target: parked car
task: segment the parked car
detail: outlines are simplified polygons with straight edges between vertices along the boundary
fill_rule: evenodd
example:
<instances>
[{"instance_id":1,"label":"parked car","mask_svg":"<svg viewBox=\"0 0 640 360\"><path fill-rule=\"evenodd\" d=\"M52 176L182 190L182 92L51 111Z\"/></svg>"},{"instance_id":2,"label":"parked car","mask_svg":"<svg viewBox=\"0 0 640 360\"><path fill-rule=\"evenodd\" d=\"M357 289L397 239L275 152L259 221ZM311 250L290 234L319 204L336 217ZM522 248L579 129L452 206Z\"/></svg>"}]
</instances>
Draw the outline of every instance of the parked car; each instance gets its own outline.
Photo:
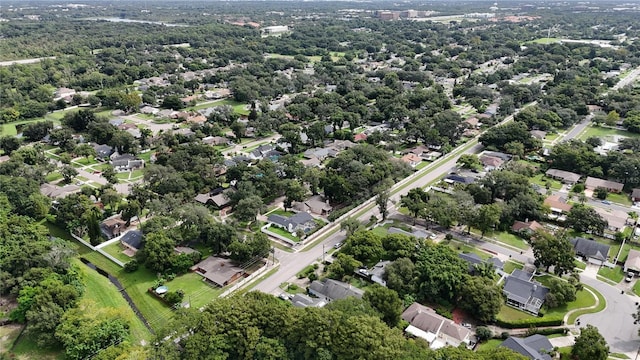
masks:
<instances>
[{"instance_id":1,"label":"parked car","mask_svg":"<svg viewBox=\"0 0 640 360\"><path fill-rule=\"evenodd\" d=\"M343 243L339 242L335 244L334 247L335 249L339 249L342 245L342 244Z\"/></svg>"},{"instance_id":2,"label":"parked car","mask_svg":"<svg viewBox=\"0 0 640 360\"><path fill-rule=\"evenodd\" d=\"M633 280L634 274L633 272L627 272L627 275L625 279L626 282L631 282Z\"/></svg>"},{"instance_id":3,"label":"parked car","mask_svg":"<svg viewBox=\"0 0 640 360\"><path fill-rule=\"evenodd\" d=\"M611 205L611 201L606 200L602 200L601 203L607 205Z\"/></svg>"}]
</instances>

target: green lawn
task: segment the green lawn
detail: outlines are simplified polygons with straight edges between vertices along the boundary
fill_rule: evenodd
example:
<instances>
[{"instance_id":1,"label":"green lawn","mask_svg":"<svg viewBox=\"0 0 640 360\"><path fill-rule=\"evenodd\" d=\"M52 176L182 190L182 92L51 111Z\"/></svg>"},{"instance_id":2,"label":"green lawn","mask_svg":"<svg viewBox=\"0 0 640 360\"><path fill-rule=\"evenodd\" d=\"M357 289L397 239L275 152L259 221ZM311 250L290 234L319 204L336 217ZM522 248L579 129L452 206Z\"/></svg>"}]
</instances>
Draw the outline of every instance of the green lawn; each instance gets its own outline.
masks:
<instances>
[{"instance_id":1,"label":"green lawn","mask_svg":"<svg viewBox=\"0 0 640 360\"><path fill-rule=\"evenodd\" d=\"M633 287L633 293L637 295L638 296L640 296L640 281L636 280L636 281Z\"/></svg>"},{"instance_id":2,"label":"green lawn","mask_svg":"<svg viewBox=\"0 0 640 360\"><path fill-rule=\"evenodd\" d=\"M98 164L99 162L95 159L92 157L82 157L84 158L80 158L73 161L74 163L78 163L84 166L89 165Z\"/></svg>"},{"instance_id":3,"label":"green lawn","mask_svg":"<svg viewBox=\"0 0 640 360\"><path fill-rule=\"evenodd\" d=\"M589 307L595 305L596 299L586 290L577 291L576 300L565 305L551 309L547 309L545 314L540 320L548 320L561 319L570 311ZM514 321L530 319L535 319L537 317L511 307L503 305L497 317L499 319L505 321ZM573 317L573 322L577 316L587 313L597 312L596 309L590 311L586 310L575 317ZM603 299L600 304L604 303ZM572 323L570 317L570 323ZM596 294L599 294L595 291Z\"/></svg>"},{"instance_id":4,"label":"green lawn","mask_svg":"<svg viewBox=\"0 0 640 360\"><path fill-rule=\"evenodd\" d=\"M570 360L571 358L571 354L572 346L567 346L569 347L562 347L558 348L558 351L560 355L560 359L563 360Z\"/></svg>"},{"instance_id":5,"label":"green lawn","mask_svg":"<svg viewBox=\"0 0 640 360\"><path fill-rule=\"evenodd\" d=\"M123 249L118 241L102 248L104 251L126 264L128 262L132 260L132 258L126 255L122 252Z\"/></svg>"},{"instance_id":6,"label":"green lawn","mask_svg":"<svg viewBox=\"0 0 640 360\"><path fill-rule=\"evenodd\" d=\"M550 38L544 37L546 38L539 38L528 42L531 42L529 43L548 44L555 43L560 41L560 39L558 38Z\"/></svg>"},{"instance_id":7,"label":"green lawn","mask_svg":"<svg viewBox=\"0 0 640 360\"><path fill-rule=\"evenodd\" d=\"M199 308L207 304L218 297L224 289L215 287L206 283L201 276L195 273L188 273L174 279L171 281L164 284L168 286L170 291L181 290L185 291L185 297L183 301L190 302L192 308Z\"/></svg>"},{"instance_id":8,"label":"green lawn","mask_svg":"<svg viewBox=\"0 0 640 360\"><path fill-rule=\"evenodd\" d=\"M640 134L604 127L598 126L589 126L579 137L580 140L585 140L591 137L599 137L601 138L614 135L620 136L631 137L640 137Z\"/></svg>"},{"instance_id":9,"label":"green lawn","mask_svg":"<svg viewBox=\"0 0 640 360\"><path fill-rule=\"evenodd\" d=\"M271 211L264 215L278 215L286 217L290 217L294 215L295 215L295 213L290 211L287 211L277 208Z\"/></svg>"},{"instance_id":10,"label":"green lawn","mask_svg":"<svg viewBox=\"0 0 640 360\"><path fill-rule=\"evenodd\" d=\"M621 353L610 353L609 356L609 358L620 359L628 359L630 358L626 355Z\"/></svg>"},{"instance_id":11,"label":"green lawn","mask_svg":"<svg viewBox=\"0 0 640 360\"><path fill-rule=\"evenodd\" d=\"M210 103L206 103L187 108L186 111L195 111L212 107L227 105L229 105L233 107L235 113L243 115L247 115L251 112L245 109L247 104L238 102L234 100L228 99L224 99L214 102Z\"/></svg>"},{"instance_id":12,"label":"green lawn","mask_svg":"<svg viewBox=\"0 0 640 360\"><path fill-rule=\"evenodd\" d=\"M504 340L498 339L490 339L485 342L478 345L476 349L479 350L492 350L497 348Z\"/></svg>"},{"instance_id":13,"label":"green lawn","mask_svg":"<svg viewBox=\"0 0 640 360\"><path fill-rule=\"evenodd\" d=\"M559 181L549 178L548 178L543 174L539 174L531 178L530 177L530 182L538 185L544 188L546 188L548 184L552 190L560 190L562 187L562 183Z\"/></svg>"},{"instance_id":14,"label":"green lawn","mask_svg":"<svg viewBox=\"0 0 640 360\"><path fill-rule=\"evenodd\" d=\"M56 171L49 173L45 178L45 180L48 182L52 182L57 180L62 179L62 175L57 171Z\"/></svg>"},{"instance_id":15,"label":"green lawn","mask_svg":"<svg viewBox=\"0 0 640 360\"><path fill-rule=\"evenodd\" d=\"M382 236L386 236L388 233L388 229L382 226L378 226L371 230L371 231L377 235Z\"/></svg>"},{"instance_id":16,"label":"green lawn","mask_svg":"<svg viewBox=\"0 0 640 360\"><path fill-rule=\"evenodd\" d=\"M279 235L285 237L290 240L296 242L300 242L299 238L286 231L285 230L275 226L272 226L268 228L269 231Z\"/></svg>"},{"instance_id":17,"label":"green lawn","mask_svg":"<svg viewBox=\"0 0 640 360\"><path fill-rule=\"evenodd\" d=\"M557 133L549 133L545 136L544 140L547 141L552 141L558 138L559 136L559 134Z\"/></svg>"},{"instance_id":18,"label":"green lawn","mask_svg":"<svg viewBox=\"0 0 640 360\"><path fill-rule=\"evenodd\" d=\"M525 250L529 248L529 245L521 238L513 234L504 231L500 232L494 231L490 231L492 232L487 232L484 236L484 238L492 239L517 248L520 249ZM472 228L470 232L480 235L480 231Z\"/></svg>"},{"instance_id":19,"label":"green lawn","mask_svg":"<svg viewBox=\"0 0 640 360\"><path fill-rule=\"evenodd\" d=\"M621 204L627 206L631 206L632 202L630 198L627 194L621 193L622 194L614 193L608 193L607 196L607 200L608 200L615 203Z\"/></svg>"},{"instance_id":20,"label":"green lawn","mask_svg":"<svg viewBox=\"0 0 640 360\"><path fill-rule=\"evenodd\" d=\"M506 273L510 274L516 269L523 269L524 265L520 263L513 261L509 260L504 264L503 271Z\"/></svg>"},{"instance_id":21,"label":"green lawn","mask_svg":"<svg viewBox=\"0 0 640 360\"><path fill-rule=\"evenodd\" d=\"M612 269L602 266L598 272L598 276L599 275L616 283L618 283L623 280L624 276L624 273L622 268L617 266Z\"/></svg>"},{"instance_id":22,"label":"green lawn","mask_svg":"<svg viewBox=\"0 0 640 360\"><path fill-rule=\"evenodd\" d=\"M108 279L97 272L87 267L78 260L73 260L80 270L83 276L85 288L83 299L91 300L99 307L123 308L126 313L131 325L131 339L133 343L139 344L141 340L149 340L152 336L140 319L133 313L133 311L117 289Z\"/></svg>"},{"instance_id":23,"label":"green lawn","mask_svg":"<svg viewBox=\"0 0 640 360\"><path fill-rule=\"evenodd\" d=\"M35 337L27 335L23 335L18 341L11 353L17 355L17 359L27 359L48 360L59 359L61 360L66 358L62 348L44 348L39 346Z\"/></svg>"},{"instance_id":24,"label":"green lawn","mask_svg":"<svg viewBox=\"0 0 640 360\"><path fill-rule=\"evenodd\" d=\"M583 261L574 260L574 267L578 268L583 270L586 269L586 263L582 262Z\"/></svg>"},{"instance_id":25,"label":"green lawn","mask_svg":"<svg viewBox=\"0 0 640 360\"><path fill-rule=\"evenodd\" d=\"M146 162L144 163L150 163L151 156L153 153L153 151L149 151L142 153L138 154L138 157L143 160Z\"/></svg>"}]
</instances>

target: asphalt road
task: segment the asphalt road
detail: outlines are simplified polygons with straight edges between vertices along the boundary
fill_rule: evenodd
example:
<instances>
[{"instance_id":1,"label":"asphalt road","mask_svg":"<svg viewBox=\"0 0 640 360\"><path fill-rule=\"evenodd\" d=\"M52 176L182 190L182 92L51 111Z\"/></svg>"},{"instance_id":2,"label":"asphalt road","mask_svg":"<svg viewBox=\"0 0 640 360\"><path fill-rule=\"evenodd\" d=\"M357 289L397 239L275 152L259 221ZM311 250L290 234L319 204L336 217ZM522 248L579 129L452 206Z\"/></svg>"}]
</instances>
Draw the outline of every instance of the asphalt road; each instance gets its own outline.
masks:
<instances>
[{"instance_id":1,"label":"asphalt road","mask_svg":"<svg viewBox=\"0 0 640 360\"><path fill-rule=\"evenodd\" d=\"M633 358L638 350L640 345L638 341L638 329L640 326L634 324L634 320L631 315L636 311L636 303L639 299L638 297L622 294L620 289L588 276L582 275L581 281L599 291L605 298L607 302L607 306L602 312L583 315L579 317L580 323L579 327L583 327L590 324L596 327L606 340L612 352L626 353Z\"/></svg>"}]
</instances>

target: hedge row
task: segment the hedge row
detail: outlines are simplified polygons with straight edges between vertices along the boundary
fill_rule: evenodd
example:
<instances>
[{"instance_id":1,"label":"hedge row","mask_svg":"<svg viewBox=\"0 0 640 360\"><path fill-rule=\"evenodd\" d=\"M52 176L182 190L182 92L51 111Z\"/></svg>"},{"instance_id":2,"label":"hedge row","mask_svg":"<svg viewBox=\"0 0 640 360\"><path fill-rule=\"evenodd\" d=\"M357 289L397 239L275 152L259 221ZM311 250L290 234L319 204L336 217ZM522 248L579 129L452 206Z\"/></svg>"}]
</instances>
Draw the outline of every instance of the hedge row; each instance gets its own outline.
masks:
<instances>
[{"instance_id":1,"label":"hedge row","mask_svg":"<svg viewBox=\"0 0 640 360\"><path fill-rule=\"evenodd\" d=\"M500 327L512 329L522 328L539 327L558 326L563 325L563 319L553 319L535 318L530 319L526 319L511 321L507 321L500 319L496 320L495 324Z\"/></svg>"}]
</instances>

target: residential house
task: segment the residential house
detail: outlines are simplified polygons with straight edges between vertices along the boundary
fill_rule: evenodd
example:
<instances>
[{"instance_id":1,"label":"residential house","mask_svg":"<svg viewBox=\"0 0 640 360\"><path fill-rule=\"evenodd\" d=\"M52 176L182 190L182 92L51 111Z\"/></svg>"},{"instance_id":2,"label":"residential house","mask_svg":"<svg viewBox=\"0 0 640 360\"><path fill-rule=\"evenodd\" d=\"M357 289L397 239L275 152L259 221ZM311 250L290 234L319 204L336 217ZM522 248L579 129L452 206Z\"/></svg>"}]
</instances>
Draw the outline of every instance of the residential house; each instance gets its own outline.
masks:
<instances>
[{"instance_id":1,"label":"residential house","mask_svg":"<svg viewBox=\"0 0 640 360\"><path fill-rule=\"evenodd\" d=\"M209 136L204 138L203 137L202 142L205 144L215 146L223 145L227 145L230 144L230 140L228 138L220 136Z\"/></svg>"},{"instance_id":2,"label":"residential house","mask_svg":"<svg viewBox=\"0 0 640 360\"><path fill-rule=\"evenodd\" d=\"M612 232L622 232L626 226L629 216L627 212L613 209L608 210L600 207L594 207L594 209L607 223L607 229Z\"/></svg>"},{"instance_id":3,"label":"residential house","mask_svg":"<svg viewBox=\"0 0 640 360\"><path fill-rule=\"evenodd\" d=\"M159 109L151 106L145 106L140 109L140 112L144 114L148 114L155 115L159 113L160 111Z\"/></svg>"},{"instance_id":4,"label":"residential house","mask_svg":"<svg viewBox=\"0 0 640 360\"><path fill-rule=\"evenodd\" d=\"M576 183L580 180L581 176L582 175L562 170L554 169L550 169L546 171L545 175L550 178L558 180L566 184L572 185Z\"/></svg>"},{"instance_id":5,"label":"residential house","mask_svg":"<svg viewBox=\"0 0 640 360\"><path fill-rule=\"evenodd\" d=\"M332 206L320 195L314 195L302 202L298 202L292 207L296 210L302 212L309 212L317 215L324 216L328 215L332 210Z\"/></svg>"},{"instance_id":6,"label":"residential house","mask_svg":"<svg viewBox=\"0 0 640 360\"><path fill-rule=\"evenodd\" d=\"M96 157L99 159L104 160L108 159L114 152L113 148L111 146L105 145L94 144L93 147L96 153Z\"/></svg>"},{"instance_id":7,"label":"residential house","mask_svg":"<svg viewBox=\"0 0 640 360\"><path fill-rule=\"evenodd\" d=\"M424 160L429 161L433 161L441 157L443 153L435 151L430 151L428 152L423 152L421 155Z\"/></svg>"},{"instance_id":8,"label":"residential house","mask_svg":"<svg viewBox=\"0 0 640 360\"><path fill-rule=\"evenodd\" d=\"M266 155L271 151L275 150L275 146L274 146L270 144L264 144L266 145L261 145L259 146L254 150L249 153L249 157L252 159L256 160L261 159L268 156Z\"/></svg>"},{"instance_id":9,"label":"residential house","mask_svg":"<svg viewBox=\"0 0 640 360\"><path fill-rule=\"evenodd\" d=\"M364 133L359 133L354 136L354 140L355 142L359 142L366 141L366 139L369 137Z\"/></svg>"},{"instance_id":10,"label":"residential house","mask_svg":"<svg viewBox=\"0 0 640 360\"><path fill-rule=\"evenodd\" d=\"M384 279L385 267L391 263L391 261L381 261L376 264L370 269L369 268L368 273L372 282L379 284L383 286L386 286L386 282Z\"/></svg>"},{"instance_id":11,"label":"residential house","mask_svg":"<svg viewBox=\"0 0 640 360\"><path fill-rule=\"evenodd\" d=\"M546 131L537 130L533 130L531 131L530 132L531 136L537 139L543 140L546 137L547 133Z\"/></svg>"},{"instance_id":12,"label":"residential house","mask_svg":"<svg viewBox=\"0 0 640 360\"><path fill-rule=\"evenodd\" d=\"M126 229L126 221L122 220L121 215L117 215L109 218L105 220L100 224L100 228L103 235L106 239L111 239L121 235L122 231Z\"/></svg>"},{"instance_id":13,"label":"residential house","mask_svg":"<svg viewBox=\"0 0 640 360\"><path fill-rule=\"evenodd\" d=\"M560 221L566 221L566 215L571 209L573 205L567 203L566 200L558 195L549 195L544 201L544 205L549 206L551 212L549 213L548 217L555 220Z\"/></svg>"},{"instance_id":14,"label":"residential house","mask_svg":"<svg viewBox=\"0 0 640 360\"><path fill-rule=\"evenodd\" d=\"M470 117L463 121L466 123L469 128L475 129L479 129L482 124L478 118L476 117Z\"/></svg>"},{"instance_id":15,"label":"residential house","mask_svg":"<svg viewBox=\"0 0 640 360\"><path fill-rule=\"evenodd\" d=\"M448 346L457 347L462 344L469 346L472 342L472 334L470 330L455 323L451 320L444 317L436 313L433 309L415 302L405 310L401 315L402 319L410 323L404 331L414 336L421 338L428 342L431 349L436 349Z\"/></svg>"},{"instance_id":16,"label":"residential house","mask_svg":"<svg viewBox=\"0 0 640 360\"><path fill-rule=\"evenodd\" d=\"M107 122L110 122L108 123L116 127L118 127L124 124L124 119L118 118L114 119L111 119Z\"/></svg>"},{"instance_id":17,"label":"residential house","mask_svg":"<svg viewBox=\"0 0 640 360\"><path fill-rule=\"evenodd\" d=\"M223 258L211 256L208 257L192 267L191 270L200 275L207 281L220 287L224 287L244 276L245 270L235 265L232 260Z\"/></svg>"},{"instance_id":18,"label":"residential house","mask_svg":"<svg viewBox=\"0 0 640 360\"><path fill-rule=\"evenodd\" d=\"M125 154L121 155L117 153L112 154L110 158L111 158L110 163L113 167L116 172L123 172L136 170L144 168L144 160L137 158L130 154Z\"/></svg>"},{"instance_id":19,"label":"residential house","mask_svg":"<svg viewBox=\"0 0 640 360\"><path fill-rule=\"evenodd\" d=\"M627 258L624 265L623 270L625 273L630 272L632 272L636 274L636 275L640 274L640 251L634 249L630 249Z\"/></svg>"},{"instance_id":20,"label":"residential house","mask_svg":"<svg viewBox=\"0 0 640 360\"><path fill-rule=\"evenodd\" d=\"M70 98L77 93L74 89L73 89L62 87L55 89L53 101L54 100L55 101L62 99Z\"/></svg>"},{"instance_id":21,"label":"residential house","mask_svg":"<svg viewBox=\"0 0 640 360\"><path fill-rule=\"evenodd\" d=\"M499 347L505 347L510 349L533 360L551 360L552 358L549 354L554 351L554 347L550 342L548 338L539 334L535 334L525 338L519 338L511 336L501 343Z\"/></svg>"},{"instance_id":22,"label":"residential house","mask_svg":"<svg viewBox=\"0 0 640 360\"><path fill-rule=\"evenodd\" d=\"M465 185L471 184L475 182L476 180L475 178L466 176L463 176L455 174L451 174L446 176L443 180L446 183L451 184L455 184L457 183Z\"/></svg>"},{"instance_id":23,"label":"residential house","mask_svg":"<svg viewBox=\"0 0 640 360\"><path fill-rule=\"evenodd\" d=\"M298 307L323 307L328 303L324 300L320 299L311 297L305 294L298 293L294 295L291 299L293 306Z\"/></svg>"},{"instance_id":24,"label":"residential house","mask_svg":"<svg viewBox=\"0 0 640 360\"><path fill-rule=\"evenodd\" d=\"M411 153L404 155L400 160L409 165L413 168L414 168L423 160L420 156Z\"/></svg>"},{"instance_id":25,"label":"residential house","mask_svg":"<svg viewBox=\"0 0 640 360\"><path fill-rule=\"evenodd\" d=\"M634 188L632 191L631 198L634 203L636 202L640 202L640 188Z\"/></svg>"},{"instance_id":26,"label":"residential house","mask_svg":"<svg viewBox=\"0 0 640 360\"><path fill-rule=\"evenodd\" d=\"M503 291L507 299L506 304L522 310L537 315L545 300L545 296L549 292L548 288L537 282L532 280L532 274L523 271L516 268L505 280Z\"/></svg>"},{"instance_id":27,"label":"residential house","mask_svg":"<svg viewBox=\"0 0 640 360\"><path fill-rule=\"evenodd\" d=\"M591 177L587 177L585 183L585 187L590 190L594 190L598 188L603 188L610 192L617 192L615 193L621 192L624 186L622 183Z\"/></svg>"},{"instance_id":28,"label":"residential house","mask_svg":"<svg viewBox=\"0 0 640 360\"><path fill-rule=\"evenodd\" d=\"M598 265L603 265L607 261L610 248L609 245L603 244L593 240L577 237L569 240L574 248L576 255L580 256L587 260L590 263Z\"/></svg>"},{"instance_id":29,"label":"residential house","mask_svg":"<svg viewBox=\"0 0 640 360\"><path fill-rule=\"evenodd\" d=\"M339 152L350 148L354 147L356 144L348 140L335 140L334 142L330 143L325 143L325 144L328 148L333 149Z\"/></svg>"},{"instance_id":30,"label":"residential house","mask_svg":"<svg viewBox=\"0 0 640 360\"><path fill-rule=\"evenodd\" d=\"M300 161L305 167L321 167L322 164L320 160L319 159L314 157L315 158L308 159L304 159Z\"/></svg>"},{"instance_id":31,"label":"residential house","mask_svg":"<svg viewBox=\"0 0 640 360\"><path fill-rule=\"evenodd\" d=\"M143 245L143 233L139 230L130 230L123 235L120 239L120 243L125 247L124 253L132 258L136 253Z\"/></svg>"},{"instance_id":32,"label":"residential house","mask_svg":"<svg viewBox=\"0 0 640 360\"><path fill-rule=\"evenodd\" d=\"M314 280L310 285L308 289L309 294L317 297L327 302L335 300L344 299L350 297L362 298L364 291L349 284L331 279L325 279L322 281Z\"/></svg>"},{"instance_id":33,"label":"residential house","mask_svg":"<svg viewBox=\"0 0 640 360\"><path fill-rule=\"evenodd\" d=\"M487 263L491 264L496 269L503 269L504 263L500 260L498 258L492 257L486 260L484 260L478 255L474 253L461 253L457 255L462 259L466 261L469 265L468 271L471 274L475 273L476 270L476 266L481 265Z\"/></svg>"},{"instance_id":34,"label":"residential house","mask_svg":"<svg viewBox=\"0 0 640 360\"><path fill-rule=\"evenodd\" d=\"M175 118L175 114L177 114L177 112L173 110L168 109L164 109L164 110L159 111L156 115L162 118Z\"/></svg>"},{"instance_id":35,"label":"residential house","mask_svg":"<svg viewBox=\"0 0 640 360\"><path fill-rule=\"evenodd\" d=\"M339 151L335 149L326 147L324 148L318 148L308 149L303 153L303 157L307 159L312 159L316 158L320 161L322 161L328 157L335 157L338 155Z\"/></svg>"},{"instance_id":36,"label":"residential house","mask_svg":"<svg viewBox=\"0 0 640 360\"><path fill-rule=\"evenodd\" d=\"M41 194L51 198L63 198L67 196L78 192L81 190L80 187L72 184L66 185L61 187L53 184L45 183L40 186L40 192Z\"/></svg>"},{"instance_id":37,"label":"residential house","mask_svg":"<svg viewBox=\"0 0 640 360\"><path fill-rule=\"evenodd\" d=\"M498 157L487 155L481 155L479 159L482 164L483 164L485 171L491 171L497 169L499 169L504 163L506 161Z\"/></svg>"},{"instance_id":38,"label":"residential house","mask_svg":"<svg viewBox=\"0 0 640 360\"><path fill-rule=\"evenodd\" d=\"M523 222L521 221L515 221L511 228L513 232L520 233L520 232L527 233L531 234L538 230L543 230L544 226L536 221Z\"/></svg>"},{"instance_id":39,"label":"residential house","mask_svg":"<svg viewBox=\"0 0 640 360\"><path fill-rule=\"evenodd\" d=\"M208 193L199 194L195 196L194 200L204 205L209 205L213 206L217 209L220 210L228 206L231 202L230 195L235 190L229 189L225 191L221 188L218 188L213 190Z\"/></svg>"},{"instance_id":40,"label":"residential house","mask_svg":"<svg viewBox=\"0 0 640 360\"><path fill-rule=\"evenodd\" d=\"M271 225L279 227L293 234L300 230L306 233L310 232L312 230L316 227L315 219L309 214L305 212L299 212L288 218L282 215L272 214L268 216L267 220Z\"/></svg>"}]
</instances>

